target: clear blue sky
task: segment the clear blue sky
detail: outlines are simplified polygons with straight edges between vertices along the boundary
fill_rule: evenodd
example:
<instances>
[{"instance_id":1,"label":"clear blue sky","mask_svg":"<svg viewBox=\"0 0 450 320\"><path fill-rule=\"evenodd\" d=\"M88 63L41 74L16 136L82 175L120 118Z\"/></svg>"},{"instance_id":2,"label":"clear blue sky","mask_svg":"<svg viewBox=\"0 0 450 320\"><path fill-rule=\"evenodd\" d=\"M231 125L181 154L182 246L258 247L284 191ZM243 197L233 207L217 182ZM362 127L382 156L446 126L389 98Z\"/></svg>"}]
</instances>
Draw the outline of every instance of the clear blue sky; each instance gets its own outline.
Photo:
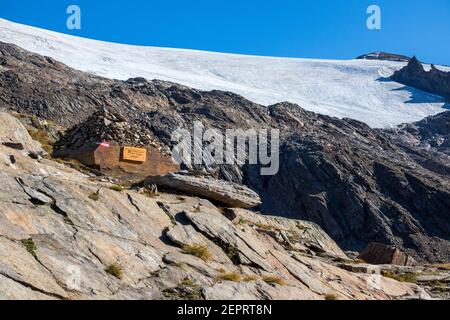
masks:
<instances>
[{"instance_id":1,"label":"clear blue sky","mask_svg":"<svg viewBox=\"0 0 450 320\"><path fill-rule=\"evenodd\" d=\"M450 65L450 0L444 0L275 0L190 0L130 0L126 1L82 0L0 0L0 17L17 22L74 35L108 41L132 44L196 49L213 51L274 56L349 59L361 54L376 51L384 51L417 56L423 61ZM382 10L382 31L371 31L366 28L366 9L371 4L378 4ZM82 11L82 30L69 31L66 27L66 10L69 4L78 4Z\"/></svg>"}]
</instances>

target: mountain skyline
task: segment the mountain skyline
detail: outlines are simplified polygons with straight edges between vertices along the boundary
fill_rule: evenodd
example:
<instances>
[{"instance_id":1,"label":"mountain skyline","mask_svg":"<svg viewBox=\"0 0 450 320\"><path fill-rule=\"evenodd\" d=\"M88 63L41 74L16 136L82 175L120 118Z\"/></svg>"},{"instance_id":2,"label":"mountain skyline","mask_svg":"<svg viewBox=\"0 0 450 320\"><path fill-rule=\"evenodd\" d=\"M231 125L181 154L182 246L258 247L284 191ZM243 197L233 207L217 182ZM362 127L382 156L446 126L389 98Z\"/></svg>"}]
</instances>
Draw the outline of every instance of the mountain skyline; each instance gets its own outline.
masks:
<instances>
[{"instance_id":1,"label":"mountain skyline","mask_svg":"<svg viewBox=\"0 0 450 320\"><path fill-rule=\"evenodd\" d=\"M444 39L450 39L450 2L443 0L434 0L425 2L414 2L403 0L393 2L382 0L375 3L381 10L381 30L369 30L366 23L370 16L366 11L373 3L369 1L351 1L339 2L324 0L311 2L286 0L279 2L266 1L262 3L254 1L239 2L235 1L216 1L212 3L201 0L194 3L153 1L114 2L77 0L79 1L48 1L40 3L17 1L3 5L1 17L16 22L50 30L97 40L136 45L193 49L218 52L268 56L329 59L350 59L369 52L382 51L421 57L422 61L450 65L450 61L446 52L450 52L450 43ZM65 12L70 5L78 5L81 10L81 30L69 30L65 24L69 15Z\"/></svg>"}]
</instances>

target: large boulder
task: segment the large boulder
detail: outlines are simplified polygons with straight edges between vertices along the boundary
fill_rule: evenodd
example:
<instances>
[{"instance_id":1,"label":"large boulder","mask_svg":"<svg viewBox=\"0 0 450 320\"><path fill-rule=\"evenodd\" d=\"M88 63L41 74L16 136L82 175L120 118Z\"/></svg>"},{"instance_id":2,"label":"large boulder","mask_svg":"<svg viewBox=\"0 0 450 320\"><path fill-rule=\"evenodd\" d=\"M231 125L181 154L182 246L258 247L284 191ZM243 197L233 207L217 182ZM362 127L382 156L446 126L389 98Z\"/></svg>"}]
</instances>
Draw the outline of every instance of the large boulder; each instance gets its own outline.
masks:
<instances>
[{"instance_id":1,"label":"large boulder","mask_svg":"<svg viewBox=\"0 0 450 320\"><path fill-rule=\"evenodd\" d=\"M43 151L42 146L36 141L32 139L27 130L21 122L16 118L7 113L0 112L0 144L6 145L6 146L21 150L25 150L29 152L39 153Z\"/></svg>"},{"instance_id":2,"label":"large boulder","mask_svg":"<svg viewBox=\"0 0 450 320\"><path fill-rule=\"evenodd\" d=\"M383 244L377 243L370 243L366 248L360 255L359 258L369 263L374 264L388 264L404 266L412 266L416 264L415 260L410 256L404 253L398 249L392 246L388 246Z\"/></svg>"},{"instance_id":3,"label":"large boulder","mask_svg":"<svg viewBox=\"0 0 450 320\"><path fill-rule=\"evenodd\" d=\"M209 177L199 177L181 174L172 173L164 176L148 177L145 182L147 184L155 184L161 187L173 189L192 195L201 197L218 202L227 206L235 208L254 208L262 203L258 194L247 187L226 181L214 179Z\"/></svg>"}]
</instances>

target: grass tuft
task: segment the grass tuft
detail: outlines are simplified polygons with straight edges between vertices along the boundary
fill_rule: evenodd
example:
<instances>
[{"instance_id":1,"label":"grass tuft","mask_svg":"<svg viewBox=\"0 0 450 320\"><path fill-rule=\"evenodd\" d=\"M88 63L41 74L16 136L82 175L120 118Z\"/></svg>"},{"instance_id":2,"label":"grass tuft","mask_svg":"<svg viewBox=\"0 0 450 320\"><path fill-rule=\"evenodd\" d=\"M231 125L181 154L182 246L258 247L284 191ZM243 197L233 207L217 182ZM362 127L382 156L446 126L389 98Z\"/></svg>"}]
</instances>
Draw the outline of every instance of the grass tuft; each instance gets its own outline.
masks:
<instances>
[{"instance_id":1,"label":"grass tuft","mask_svg":"<svg viewBox=\"0 0 450 320\"><path fill-rule=\"evenodd\" d=\"M182 248L183 253L192 255L202 259L202 260L207 261L211 259L211 254L206 246L201 245L197 244L192 244L194 245L187 245Z\"/></svg>"},{"instance_id":2,"label":"grass tuft","mask_svg":"<svg viewBox=\"0 0 450 320\"><path fill-rule=\"evenodd\" d=\"M120 264L116 262L108 266L105 270L105 271L118 279L122 279L123 277L123 268Z\"/></svg>"},{"instance_id":3,"label":"grass tuft","mask_svg":"<svg viewBox=\"0 0 450 320\"><path fill-rule=\"evenodd\" d=\"M237 263L239 262L238 250L236 247L229 245L225 245L224 244L223 249L226 254L230 259L232 262Z\"/></svg>"},{"instance_id":4,"label":"grass tuft","mask_svg":"<svg viewBox=\"0 0 450 320\"><path fill-rule=\"evenodd\" d=\"M43 149L50 155L53 153L54 143L47 132L43 130L37 129L27 126L27 130L32 139L39 142L42 146Z\"/></svg>"},{"instance_id":5,"label":"grass tuft","mask_svg":"<svg viewBox=\"0 0 450 320\"><path fill-rule=\"evenodd\" d=\"M446 270L450 271L450 263L446 263L448 264L436 264L431 266L434 267L438 269L445 270Z\"/></svg>"},{"instance_id":6,"label":"grass tuft","mask_svg":"<svg viewBox=\"0 0 450 320\"><path fill-rule=\"evenodd\" d=\"M281 278L276 276L265 276L261 279L265 282L270 285L278 285L282 286L286 284L285 283L284 279Z\"/></svg>"},{"instance_id":7,"label":"grass tuft","mask_svg":"<svg viewBox=\"0 0 450 320\"><path fill-rule=\"evenodd\" d=\"M190 287L194 287L196 286L194 282L192 281L194 280L188 279L187 278L181 281L181 283L182 286Z\"/></svg>"},{"instance_id":8,"label":"grass tuft","mask_svg":"<svg viewBox=\"0 0 450 320\"><path fill-rule=\"evenodd\" d=\"M37 246L31 238L30 239L26 239L22 240L21 241L22 246L32 255L35 257L36 257L36 254Z\"/></svg>"},{"instance_id":9,"label":"grass tuft","mask_svg":"<svg viewBox=\"0 0 450 320\"><path fill-rule=\"evenodd\" d=\"M258 280L257 279L257 277L256 276L248 275L244 277L243 277L242 281L246 282L250 282Z\"/></svg>"},{"instance_id":10,"label":"grass tuft","mask_svg":"<svg viewBox=\"0 0 450 320\"><path fill-rule=\"evenodd\" d=\"M334 294L328 294L325 296L325 300L330 301L338 300L337 296Z\"/></svg>"},{"instance_id":11,"label":"grass tuft","mask_svg":"<svg viewBox=\"0 0 450 320\"><path fill-rule=\"evenodd\" d=\"M396 274L392 272L388 271L385 271L381 274L385 277L393 279L400 282L412 283L416 283L417 281L417 273L412 273Z\"/></svg>"},{"instance_id":12,"label":"grass tuft","mask_svg":"<svg viewBox=\"0 0 450 320\"><path fill-rule=\"evenodd\" d=\"M119 185L113 185L108 188L114 191L121 192L124 190L124 187Z\"/></svg>"},{"instance_id":13,"label":"grass tuft","mask_svg":"<svg viewBox=\"0 0 450 320\"><path fill-rule=\"evenodd\" d=\"M237 272L231 272L227 273L223 273L221 274L217 277L217 281L228 281L237 282L241 281L241 275Z\"/></svg>"},{"instance_id":14,"label":"grass tuft","mask_svg":"<svg viewBox=\"0 0 450 320\"><path fill-rule=\"evenodd\" d=\"M89 199L93 200L94 201L98 201L99 199L99 191L95 192L94 192L89 195Z\"/></svg>"},{"instance_id":15,"label":"grass tuft","mask_svg":"<svg viewBox=\"0 0 450 320\"><path fill-rule=\"evenodd\" d=\"M171 300L186 300L190 301L195 300L203 300L202 291L201 287L193 282L192 280L188 279L183 279L177 287L164 290L163 292L163 296Z\"/></svg>"}]
</instances>

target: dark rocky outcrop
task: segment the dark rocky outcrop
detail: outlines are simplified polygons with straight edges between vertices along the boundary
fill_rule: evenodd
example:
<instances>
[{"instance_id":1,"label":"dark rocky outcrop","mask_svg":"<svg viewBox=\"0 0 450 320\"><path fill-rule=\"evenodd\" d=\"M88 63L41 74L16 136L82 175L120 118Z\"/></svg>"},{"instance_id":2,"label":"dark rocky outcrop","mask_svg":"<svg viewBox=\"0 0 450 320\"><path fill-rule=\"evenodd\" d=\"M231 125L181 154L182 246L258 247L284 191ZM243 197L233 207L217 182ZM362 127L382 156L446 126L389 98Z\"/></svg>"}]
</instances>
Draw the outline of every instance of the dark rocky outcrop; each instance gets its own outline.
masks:
<instances>
[{"instance_id":1,"label":"dark rocky outcrop","mask_svg":"<svg viewBox=\"0 0 450 320\"><path fill-rule=\"evenodd\" d=\"M405 67L400 70L395 72L391 77L391 79L397 82L431 93L442 96L446 101L450 101L450 72L441 71L431 64L431 71L426 71L420 61L414 56Z\"/></svg>"},{"instance_id":2,"label":"dark rocky outcrop","mask_svg":"<svg viewBox=\"0 0 450 320\"><path fill-rule=\"evenodd\" d=\"M392 139L382 130L374 130L362 123L348 119L341 120L307 112L297 106L288 104L282 104L269 107L271 114L281 122L289 123L289 117L301 123L297 132L289 131L281 147L280 170L277 175L260 177L257 173L259 168L253 167L246 168L247 184L261 194L263 211L279 213L289 217L301 216L305 219L318 223L346 250L350 249L360 251L370 242L378 242L397 246L420 259L435 260L447 260L450 254L449 229L450 188L448 176L425 168L414 160L415 149L411 147L407 148ZM448 170L450 164L434 159L439 165Z\"/></svg>"},{"instance_id":3,"label":"dark rocky outcrop","mask_svg":"<svg viewBox=\"0 0 450 320\"><path fill-rule=\"evenodd\" d=\"M280 171L274 176L261 176L258 166L223 166L203 168L223 179L246 184L261 196L263 213L305 219L318 223L344 250L362 251L370 241L393 245L420 260L437 261L450 261L450 165L444 156L445 150L430 124L415 124L420 132L431 132L416 136L436 144L440 156L405 141L402 127L397 133L391 130L375 130L363 123L350 119L339 119L306 111L297 105L282 103L267 107L253 103L236 94L219 91L204 92L167 82L137 78L126 81L111 80L76 71L54 61L25 51L15 46L0 43L0 55L7 63L0 67L0 101L6 108L48 119L68 128L83 122L97 111L105 109L110 113L125 118L116 122L125 122L140 136L150 136L157 144L169 149L172 147L171 134L177 128L192 128L194 121L202 121L205 127L218 129L279 128L281 133ZM448 136L447 127L440 125L441 137ZM435 117L444 123L448 113Z\"/></svg>"},{"instance_id":4,"label":"dark rocky outcrop","mask_svg":"<svg viewBox=\"0 0 450 320\"><path fill-rule=\"evenodd\" d=\"M419 163L424 167L446 176L450 175L449 167L450 159L450 112L445 112L437 115L428 117L415 123L403 124L395 128L385 131L390 137L399 146L409 154Z\"/></svg>"},{"instance_id":5,"label":"dark rocky outcrop","mask_svg":"<svg viewBox=\"0 0 450 320\"><path fill-rule=\"evenodd\" d=\"M446 155L450 156L450 112L444 112L437 115L428 117L418 122L407 124L403 124L390 130L386 130L386 132L391 133L392 138L397 139L403 143L412 147L417 147L422 150L442 153Z\"/></svg>"}]
</instances>

